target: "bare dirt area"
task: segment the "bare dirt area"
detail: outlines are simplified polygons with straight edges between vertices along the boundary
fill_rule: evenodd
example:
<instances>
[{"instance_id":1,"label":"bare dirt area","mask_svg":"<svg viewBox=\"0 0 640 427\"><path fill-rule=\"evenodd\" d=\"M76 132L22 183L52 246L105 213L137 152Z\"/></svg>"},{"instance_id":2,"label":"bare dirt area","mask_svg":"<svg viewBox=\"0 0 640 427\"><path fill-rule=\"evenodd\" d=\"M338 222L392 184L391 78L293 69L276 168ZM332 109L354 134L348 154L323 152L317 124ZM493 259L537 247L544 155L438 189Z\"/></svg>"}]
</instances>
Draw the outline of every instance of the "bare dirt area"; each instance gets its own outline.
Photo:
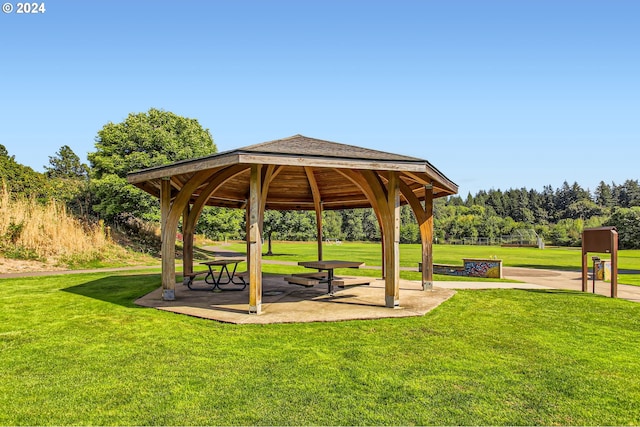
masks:
<instances>
[{"instance_id":1,"label":"bare dirt area","mask_svg":"<svg viewBox=\"0 0 640 427\"><path fill-rule=\"evenodd\" d=\"M0 256L0 274L13 273L39 272L46 271L61 271L66 269L61 267L55 265L52 261L44 262L29 260L22 260L8 259Z\"/></svg>"}]
</instances>

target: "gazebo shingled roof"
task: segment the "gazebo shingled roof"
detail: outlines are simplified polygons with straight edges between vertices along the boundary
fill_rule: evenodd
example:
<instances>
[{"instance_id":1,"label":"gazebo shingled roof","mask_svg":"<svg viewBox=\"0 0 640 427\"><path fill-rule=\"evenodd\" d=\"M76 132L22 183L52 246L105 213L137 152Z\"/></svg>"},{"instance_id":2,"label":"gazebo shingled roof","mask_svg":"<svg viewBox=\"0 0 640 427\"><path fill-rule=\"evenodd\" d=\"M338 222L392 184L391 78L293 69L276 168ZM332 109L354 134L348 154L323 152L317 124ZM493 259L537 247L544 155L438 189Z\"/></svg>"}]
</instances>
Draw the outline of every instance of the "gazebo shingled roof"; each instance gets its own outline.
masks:
<instances>
[{"instance_id":1,"label":"gazebo shingled roof","mask_svg":"<svg viewBox=\"0 0 640 427\"><path fill-rule=\"evenodd\" d=\"M334 169L377 170L381 175L388 171L403 171L402 180L410 187L419 199L424 199L424 185L433 185L434 198L457 194L457 186L426 160L322 140L299 135L249 146L204 157L138 171L128 175L129 182L158 197L160 193L160 182L163 177L170 176L174 191L180 191L183 185L198 171L209 169L214 172L235 164L245 164L247 169L232 177L207 200L206 205L239 208L245 207L248 192L249 164L270 164L280 167L279 172L270 182L265 208L277 210L314 210L314 194L305 167L312 168L324 210L370 207L370 203L359 187ZM201 194L195 190L191 202Z\"/></svg>"},{"instance_id":2,"label":"gazebo shingled roof","mask_svg":"<svg viewBox=\"0 0 640 427\"><path fill-rule=\"evenodd\" d=\"M261 308L261 238L262 220L265 210L315 210L318 230L318 258L322 260L322 210L372 207L378 218L383 238L383 267L386 283L385 305L392 307L399 305L399 266L398 262L399 222L399 206L406 203L410 204L420 227L423 250L423 288L428 289L432 286L431 240L433 235L432 199L455 194L459 187L426 160L322 140L299 135L290 137L134 172L128 175L128 181L149 193L160 198L162 215L163 297L173 300L175 283L174 245L178 222L182 215L184 243L183 272L188 274L193 269L192 237L195 224L205 205L247 209L247 250L250 278L250 293L249 312L259 313Z\"/></svg>"}]
</instances>

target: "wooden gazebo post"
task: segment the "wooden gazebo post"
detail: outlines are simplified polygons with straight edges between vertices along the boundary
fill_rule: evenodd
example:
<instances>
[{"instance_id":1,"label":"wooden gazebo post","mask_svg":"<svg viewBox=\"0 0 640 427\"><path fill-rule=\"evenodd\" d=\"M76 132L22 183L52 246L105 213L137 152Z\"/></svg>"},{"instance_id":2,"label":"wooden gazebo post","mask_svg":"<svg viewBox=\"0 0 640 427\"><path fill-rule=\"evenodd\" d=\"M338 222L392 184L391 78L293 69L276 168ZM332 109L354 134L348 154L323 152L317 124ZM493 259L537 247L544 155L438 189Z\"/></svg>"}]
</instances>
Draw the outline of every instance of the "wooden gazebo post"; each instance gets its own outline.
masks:
<instances>
[{"instance_id":1,"label":"wooden gazebo post","mask_svg":"<svg viewBox=\"0 0 640 427\"><path fill-rule=\"evenodd\" d=\"M261 314L262 282L261 264L262 258L262 240L260 231L262 227L260 223L261 197L261 165L257 164L251 164L250 189L248 204L248 233L247 238L248 246L247 257L249 277L249 313L254 314Z\"/></svg>"},{"instance_id":2,"label":"wooden gazebo post","mask_svg":"<svg viewBox=\"0 0 640 427\"><path fill-rule=\"evenodd\" d=\"M162 299L170 301L175 300L175 244L170 244L176 240L170 238L170 233L174 232L168 228L168 220L171 207L171 184L169 176L161 178L160 193L161 223L161 238L162 242L161 247L162 269Z\"/></svg>"},{"instance_id":3,"label":"wooden gazebo post","mask_svg":"<svg viewBox=\"0 0 640 427\"><path fill-rule=\"evenodd\" d=\"M189 280L185 275L193 272L194 246L194 230L188 226L188 222L191 210L189 204L186 204L182 217L182 226L183 248L183 255L182 259L183 263L183 270L184 284Z\"/></svg>"},{"instance_id":4,"label":"wooden gazebo post","mask_svg":"<svg viewBox=\"0 0 640 427\"><path fill-rule=\"evenodd\" d=\"M425 185L424 219L420 225L420 229L422 248L422 290L433 290L433 227L433 185Z\"/></svg>"},{"instance_id":5,"label":"wooden gazebo post","mask_svg":"<svg viewBox=\"0 0 640 427\"><path fill-rule=\"evenodd\" d=\"M309 167L305 167L304 169L312 192L314 204L314 208L316 217L317 239L317 246L318 260L323 260L323 249L322 245L323 235L322 210L323 210L321 198L320 193L317 182L313 173L313 169Z\"/></svg>"},{"instance_id":6,"label":"wooden gazebo post","mask_svg":"<svg viewBox=\"0 0 640 427\"><path fill-rule=\"evenodd\" d=\"M397 172L390 172L387 187L387 209L383 210L382 216L387 222L386 230L389 233L383 238L384 254L385 280L385 306L392 308L399 306L399 283L400 279L399 258L400 226L400 203L399 180Z\"/></svg>"}]
</instances>

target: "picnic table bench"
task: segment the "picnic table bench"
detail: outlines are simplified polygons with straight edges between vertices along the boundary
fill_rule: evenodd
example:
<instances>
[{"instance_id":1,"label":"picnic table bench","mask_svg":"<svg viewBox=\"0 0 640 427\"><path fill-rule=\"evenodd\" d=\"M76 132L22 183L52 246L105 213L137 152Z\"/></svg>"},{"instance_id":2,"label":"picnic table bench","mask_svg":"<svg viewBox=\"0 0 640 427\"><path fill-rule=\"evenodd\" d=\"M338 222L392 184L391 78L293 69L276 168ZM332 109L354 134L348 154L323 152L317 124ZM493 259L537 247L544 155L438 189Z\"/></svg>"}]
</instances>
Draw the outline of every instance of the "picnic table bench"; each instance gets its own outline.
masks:
<instances>
[{"instance_id":1,"label":"picnic table bench","mask_svg":"<svg viewBox=\"0 0 640 427\"><path fill-rule=\"evenodd\" d=\"M204 270L200 271L196 271L189 273L183 273L183 284L188 286L190 288L188 289L193 289L192 287L194 279L199 276L204 275L206 275L210 272L207 270Z\"/></svg>"},{"instance_id":2,"label":"picnic table bench","mask_svg":"<svg viewBox=\"0 0 640 427\"><path fill-rule=\"evenodd\" d=\"M205 277L205 282L209 284L213 285L212 290L218 289L222 291L233 290L241 291L245 289L248 283L244 280L245 274L236 274L236 270L239 263L244 262L245 258L229 258L227 259L220 259L201 262L200 264L205 265L209 268L209 272ZM241 288L236 287L222 288L221 285L229 285L227 284L241 285ZM213 266L221 266L220 271L216 277L216 275ZM228 266L233 264L233 269L231 272Z\"/></svg>"}]
</instances>

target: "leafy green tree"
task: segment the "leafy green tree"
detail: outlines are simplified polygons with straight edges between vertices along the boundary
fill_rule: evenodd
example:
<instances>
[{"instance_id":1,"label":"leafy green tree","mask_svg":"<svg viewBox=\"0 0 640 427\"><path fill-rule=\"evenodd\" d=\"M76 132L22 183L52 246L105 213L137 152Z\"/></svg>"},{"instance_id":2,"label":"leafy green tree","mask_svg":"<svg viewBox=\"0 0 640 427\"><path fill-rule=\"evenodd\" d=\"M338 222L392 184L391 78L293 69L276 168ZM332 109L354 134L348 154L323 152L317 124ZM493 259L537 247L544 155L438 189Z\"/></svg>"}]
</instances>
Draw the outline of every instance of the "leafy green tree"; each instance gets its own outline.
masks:
<instances>
[{"instance_id":1,"label":"leafy green tree","mask_svg":"<svg viewBox=\"0 0 640 427\"><path fill-rule=\"evenodd\" d=\"M43 201L49 198L53 191L49 182L44 175L35 171L30 167L22 165L15 161L15 157L9 155L8 151L4 145L0 144L0 183L6 187L10 193L23 196L30 197Z\"/></svg>"},{"instance_id":2,"label":"leafy green tree","mask_svg":"<svg viewBox=\"0 0 640 427\"><path fill-rule=\"evenodd\" d=\"M96 200L95 210L107 219L113 219L119 214L127 212L147 220L157 220L159 216L158 200L146 193L128 184L126 180L127 173L141 169L208 155L216 152L216 148L209 130L203 129L197 120L182 117L170 112L151 108L147 113L132 113L121 123L108 123L98 132L95 145L96 151L88 154L92 176L92 187Z\"/></svg>"},{"instance_id":3,"label":"leafy green tree","mask_svg":"<svg viewBox=\"0 0 640 427\"><path fill-rule=\"evenodd\" d=\"M505 217L502 222L500 231L501 235L508 235L512 234L515 229L516 229L518 224L510 217Z\"/></svg>"},{"instance_id":4,"label":"leafy green tree","mask_svg":"<svg viewBox=\"0 0 640 427\"><path fill-rule=\"evenodd\" d=\"M362 217L362 227L367 241L380 241L381 239L380 224L379 226L378 220L372 208L361 209Z\"/></svg>"},{"instance_id":5,"label":"leafy green tree","mask_svg":"<svg viewBox=\"0 0 640 427\"><path fill-rule=\"evenodd\" d=\"M340 211L342 215L342 223L343 227L342 232L344 235L346 240L353 241L362 241L367 240L363 225L363 209L349 209Z\"/></svg>"},{"instance_id":6,"label":"leafy green tree","mask_svg":"<svg viewBox=\"0 0 640 427\"><path fill-rule=\"evenodd\" d=\"M283 221L283 216L282 212L275 210L266 210L264 215L263 226L263 234L267 235L268 246L268 250L266 254L270 256L273 255L272 248L272 238L274 234L286 232L286 225Z\"/></svg>"},{"instance_id":7,"label":"leafy green tree","mask_svg":"<svg viewBox=\"0 0 640 427\"><path fill-rule=\"evenodd\" d=\"M337 211L333 210L323 211L323 235L325 239L342 240L344 237L342 231L342 217Z\"/></svg>"},{"instance_id":8,"label":"leafy green tree","mask_svg":"<svg viewBox=\"0 0 640 427\"><path fill-rule=\"evenodd\" d=\"M599 206L594 202L590 200L579 200L569 205L566 211L566 216L571 219L580 219L584 220L589 218L593 216L598 216L603 214L603 208Z\"/></svg>"},{"instance_id":9,"label":"leafy green tree","mask_svg":"<svg viewBox=\"0 0 640 427\"><path fill-rule=\"evenodd\" d=\"M206 237L214 240L223 241L227 239L240 239L243 230L244 212L238 209L233 209L218 207L205 207L196 225L196 233L205 235Z\"/></svg>"},{"instance_id":10,"label":"leafy green tree","mask_svg":"<svg viewBox=\"0 0 640 427\"><path fill-rule=\"evenodd\" d=\"M498 239L500 236L500 231L502 224L503 220L499 217L495 215L488 215L484 217L478 217L476 221L476 227L478 231L478 235L481 237L486 237L492 240Z\"/></svg>"},{"instance_id":11,"label":"leafy green tree","mask_svg":"<svg viewBox=\"0 0 640 427\"><path fill-rule=\"evenodd\" d=\"M279 236L285 240L300 241L306 241L316 239L317 231L315 217L315 212L311 211L283 211L282 215L283 231L280 232Z\"/></svg>"},{"instance_id":12,"label":"leafy green tree","mask_svg":"<svg viewBox=\"0 0 640 427\"><path fill-rule=\"evenodd\" d=\"M562 246L580 246L581 242L581 234L584 227L584 221L581 219L575 219L568 218L558 221L558 223L551 227L550 233L550 237L552 244Z\"/></svg>"},{"instance_id":13,"label":"leafy green tree","mask_svg":"<svg viewBox=\"0 0 640 427\"><path fill-rule=\"evenodd\" d=\"M400 212L400 243L420 243L420 234L419 227L412 211L409 205L402 205Z\"/></svg>"}]
</instances>

